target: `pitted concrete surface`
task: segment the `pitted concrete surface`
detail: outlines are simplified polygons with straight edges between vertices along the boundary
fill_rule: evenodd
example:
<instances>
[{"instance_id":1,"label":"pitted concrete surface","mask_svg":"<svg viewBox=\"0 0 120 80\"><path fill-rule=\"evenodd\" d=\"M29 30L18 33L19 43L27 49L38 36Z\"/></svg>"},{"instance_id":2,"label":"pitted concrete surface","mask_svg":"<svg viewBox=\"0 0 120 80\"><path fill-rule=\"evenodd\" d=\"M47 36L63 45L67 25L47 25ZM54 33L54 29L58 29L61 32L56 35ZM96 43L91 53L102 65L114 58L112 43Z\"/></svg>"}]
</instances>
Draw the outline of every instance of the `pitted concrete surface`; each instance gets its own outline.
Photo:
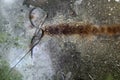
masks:
<instances>
[{"instance_id":1,"label":"pitted concrete surface","mask_svg":"<svg viewBox=\"0 0 120 80\"><path fill-rule=\"evenodd\" d=\"M31 58L30 54L25 57L15 68L18 71L23 75L22 80L110 80L119 80L120 78L120 63L119 65L120 59L120 35L111 37L102 36L82 37L77 35L71 36L49 36L45 35L38 45L33 49L33 58ZM87 22L99 25L104 24L119 24L120 20L119 15L120 17L120 1L118 0L99 0L101 1L93 0L39 0L0 0L0 56L6 60L12 68L29 49L30 41L34 33L35 29L34 26L32 29L28 17L29 11L31 10L33 6L41 8L41 10L43 10L48 13L48 17L44 25L49 24L55 24L63 22L69 22L76 21Z\"/></svg>"}]
</instances>

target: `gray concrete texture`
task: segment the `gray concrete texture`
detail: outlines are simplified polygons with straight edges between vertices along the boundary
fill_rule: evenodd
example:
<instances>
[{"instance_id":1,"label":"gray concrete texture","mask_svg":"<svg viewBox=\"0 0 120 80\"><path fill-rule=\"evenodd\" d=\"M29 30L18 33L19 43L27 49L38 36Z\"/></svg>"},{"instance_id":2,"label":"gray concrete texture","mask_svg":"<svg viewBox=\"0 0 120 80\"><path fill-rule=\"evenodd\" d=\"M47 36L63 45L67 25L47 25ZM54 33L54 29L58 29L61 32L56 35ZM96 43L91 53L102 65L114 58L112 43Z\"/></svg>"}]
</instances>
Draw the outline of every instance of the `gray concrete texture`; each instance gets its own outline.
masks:
<instances>
[{"instance_id":1,"label":"gray concrete texture","mask_svg":"<svg viewBox=\"0 0 120 80\"><path fill-rule=\"evenodd\" d=\"M21 80L120 80L120 35L116 36L109 37L103 36L82 37L77 35L65 36L67 35L59 36L53 36L45 35L38 45L35 46L33 50L33 58L31 58L30 54L25 57L13 70L13 71L14 72L9 74L9 78L5 80L16 80L14 79ZM31 27L31 25L28 17L29 13L30 10L34 7L38 7L44 12L48 13L48 17L45 22L43 26L47 25L71 22L75 22L90 23L97 25L101 25L106 24L108 25L113 24L120 24L120 1L118 0L0 0L0 74L3 74L1 66L2 65L9 65L9 69L13 67L29 49L30 41L34 33L35 29L35 27ZM17 74L18 78L13 78L14 73ZM1 62L5 60L7 63L5 64ZM7 74L9 70L5 70L5 73ZM7 75L1 75L6 77ZM42 16L43 14L44 13L40 13Z\"/></svg>"}]
</instances>

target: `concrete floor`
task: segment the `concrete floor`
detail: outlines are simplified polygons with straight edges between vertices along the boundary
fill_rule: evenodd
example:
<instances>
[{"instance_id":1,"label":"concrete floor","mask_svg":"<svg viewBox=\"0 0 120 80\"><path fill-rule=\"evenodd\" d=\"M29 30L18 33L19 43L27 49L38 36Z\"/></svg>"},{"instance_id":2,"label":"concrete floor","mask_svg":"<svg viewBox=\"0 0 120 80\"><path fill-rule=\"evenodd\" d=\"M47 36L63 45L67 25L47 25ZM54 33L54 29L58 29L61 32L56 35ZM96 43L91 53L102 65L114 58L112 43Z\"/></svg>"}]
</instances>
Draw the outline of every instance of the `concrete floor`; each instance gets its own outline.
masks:
<instances>
[{"instance_id":1,"label":"concrete floor","mask_svg":"<svg viewBox=\"0 0 120 80\"><path fill-rule=\"evenodd\" d=\"M34 48L33 53L33 58L32 60L30 54L25 57L14 69L15 70L22 76L19 80L74 80L119 80L120 78L120 35L111 37L101 36L96 36L84 38L76 35L74 36L49 36L45 35L38 45ZM63 0L11 0L0 0L0 60L4 59L6 61L9 63L10 68L14 66L20 59L29 49L30 41L34 33L35 29L34 26L32 29L28 16L29 12L32 8L33 6L38 7L39 7L43 10L48 13L48 17L44 25L49 24L55 24L65 22L79 21L85 23L87 22L92 23L97 25L106 24L119 24L120 20L120 1L118 0Z\"/></svg>"}]
</instances>

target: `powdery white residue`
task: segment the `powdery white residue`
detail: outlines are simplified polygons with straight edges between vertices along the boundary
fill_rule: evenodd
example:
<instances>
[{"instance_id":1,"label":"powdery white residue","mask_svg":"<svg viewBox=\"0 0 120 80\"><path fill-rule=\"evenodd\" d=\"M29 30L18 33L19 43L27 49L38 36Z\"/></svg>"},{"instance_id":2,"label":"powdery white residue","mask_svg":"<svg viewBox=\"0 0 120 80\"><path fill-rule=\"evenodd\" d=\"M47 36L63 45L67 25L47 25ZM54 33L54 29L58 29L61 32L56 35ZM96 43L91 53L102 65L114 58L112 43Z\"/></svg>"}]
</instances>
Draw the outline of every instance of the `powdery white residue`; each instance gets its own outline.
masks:
<instances>
[{"instance_id":1,"label":"powdery white residue","mask_svg":"<svg viewBox=\"0 0 120 80\"><path fill-rule=\"evenodd\" d=\"M116 2L120 2L120 0L115 0Z\"/></svg>"},{"instance_id":2,"label":"powdery white residue","mask_svg":"<svg viewBox=\"0 0 120 80\"><path fill-rule=\"evenodd\" d=\"M15 0L4 0L4 3L11 4L15 2Z\"/></svg>"},{"instance_id":3,"label":"powdery white residue","mask_svg":"<svg viewBox=\"0 0 120 80\"><path fill-rule=\"evenodd\" d=\"M37 80L47 80L51 79L51 77L54 73L52 65L52 63L51 59L49 55L50 54L48 50L44 45L43 43L42 45L38 45L34 47L33 52L34 55L33 56L34 67L33 74L33 78Z\"/></svg>"},{"instance_id":4,"label":"powdery white residue","mask_svg":"<svg viewBox=\"0 0 120 80\"><path fill-rule=\"evenodd\" d=\"M79 4L80 5L82 1L83 0L76 0L75 4Z\"/></svg>"}]
</instances>

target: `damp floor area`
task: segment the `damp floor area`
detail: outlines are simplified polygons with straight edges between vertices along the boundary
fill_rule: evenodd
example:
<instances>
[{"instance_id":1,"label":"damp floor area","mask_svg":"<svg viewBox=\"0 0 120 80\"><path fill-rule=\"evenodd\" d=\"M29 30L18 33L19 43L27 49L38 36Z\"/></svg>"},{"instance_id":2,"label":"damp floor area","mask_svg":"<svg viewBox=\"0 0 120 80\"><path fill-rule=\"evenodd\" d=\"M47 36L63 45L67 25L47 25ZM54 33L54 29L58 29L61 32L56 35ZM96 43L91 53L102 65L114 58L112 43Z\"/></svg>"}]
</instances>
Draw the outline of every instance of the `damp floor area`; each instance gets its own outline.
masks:
<instances>
[{"instance_id":1,"label":"damp floor area","mask_svg":"<svg viewBox=\"0 0 120 80\"><path fill-rule=\"evenodd\" d=\"M38 8L33 12L33 16L31 19L35 17L35 20L32 20L35 25L39 27L39 23L43 18L43 17L47 12L47 17L41 28L47 25L51 25L63 23L75 22L79 22L87 24L93 24L98 26L101 25L107 25L120 24L120 0L0 0L0 80L120 80L120 35L110 36L91 36L85 37L77 35L62 35L62 36L58 34L57 36L51 35L44 35L42 39L33 49L33 54L31 59L31 53L27 54L20 62L18 61L29 51L30 47L31 40L37 27L31 25L29 14L33 8ZM19 62L17 65L15 63Z\"/></svg>"}]
</instances>

